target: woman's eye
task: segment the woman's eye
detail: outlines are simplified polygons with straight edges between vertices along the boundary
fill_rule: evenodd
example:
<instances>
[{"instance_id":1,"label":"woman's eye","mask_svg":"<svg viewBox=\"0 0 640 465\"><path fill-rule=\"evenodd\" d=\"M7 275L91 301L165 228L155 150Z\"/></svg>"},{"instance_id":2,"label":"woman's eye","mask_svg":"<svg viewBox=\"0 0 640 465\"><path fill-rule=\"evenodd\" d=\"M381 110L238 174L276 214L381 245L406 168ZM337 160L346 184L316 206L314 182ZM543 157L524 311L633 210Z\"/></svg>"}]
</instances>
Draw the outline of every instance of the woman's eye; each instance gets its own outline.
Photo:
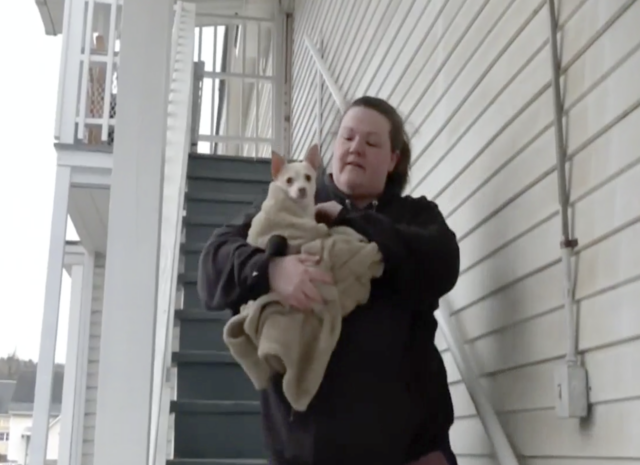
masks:
<instances>
[{"instance_id":1,"label":"woman's eye","mask_svg":"<svg viewBox=\"0 0 640 465\"><path fill-rule=\"evenodd\" d=\"M368 145L372 147L377 147L378 144L373 142L367 142L367 146Z\"/></svg>"}]
</instances>

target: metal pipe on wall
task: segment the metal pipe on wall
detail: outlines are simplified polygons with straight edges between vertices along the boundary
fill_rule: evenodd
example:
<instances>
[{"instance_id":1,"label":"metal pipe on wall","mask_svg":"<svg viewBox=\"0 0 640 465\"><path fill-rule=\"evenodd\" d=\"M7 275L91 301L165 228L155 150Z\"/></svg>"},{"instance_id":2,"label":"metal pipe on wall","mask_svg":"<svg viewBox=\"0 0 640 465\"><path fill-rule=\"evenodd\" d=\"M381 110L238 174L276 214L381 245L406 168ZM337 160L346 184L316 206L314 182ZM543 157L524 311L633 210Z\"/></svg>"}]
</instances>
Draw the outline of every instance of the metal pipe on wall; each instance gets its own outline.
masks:
<instances>
[{"instance_id":1,"label":"metal pipe on wall","mask_svg":"<svg viewBox=\"0 0 640 465\"><path fill-rule=\"evenodd\" d=\"M569 198L566 175L567 152L564 133L563 120L563 104L560 85L560 73L561 65L558 52L558 44L557 40L558 28L555 0L548 0L550 31L550 49L552 76L552 85L554 112L554 119L556 154L558 199L560 208L562 240L560 244L563 269L563 287L564 307L566 315L567 334L568 338L566 359L567 363L572 365L577 363L577 342L574 313L574 305L572 267L571 260L573 255L573 251L578 244L577 239L571 237L569 222Z\"/></svg>"}]
</instances>

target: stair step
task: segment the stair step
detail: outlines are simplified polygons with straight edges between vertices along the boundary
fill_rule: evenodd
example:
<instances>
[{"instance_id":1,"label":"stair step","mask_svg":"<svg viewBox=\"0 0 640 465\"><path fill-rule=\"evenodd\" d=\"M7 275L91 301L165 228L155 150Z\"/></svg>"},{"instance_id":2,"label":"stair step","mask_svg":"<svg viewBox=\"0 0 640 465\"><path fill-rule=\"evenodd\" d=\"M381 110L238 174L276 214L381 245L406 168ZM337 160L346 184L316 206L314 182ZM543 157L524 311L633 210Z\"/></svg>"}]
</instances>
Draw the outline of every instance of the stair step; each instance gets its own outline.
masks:
<instances>
[{"instance_id":1,"label":"stair step","mask_svg":"<svg viewBox=\"0 0 640 465\"><path fill-rule=\"evenodd\" d=\"M256 160L252 158L244 157L223 156L211 155L198 155L194 154L189 156L187 175L190 178L199 178L240 181L245 183L258 182L269 182L271 179L270 160Z\"/></svg>"},{"instance_id":2,"label":"stair step","mask_svg":"<svg viewBox=\"0 0 640 465\"><path fill-rule=\"evenodd\" d=\"M178 279L179 284L184 284L197 283L198 274L197 271L189 271L191 272L186 272L179 274Z\"/></svg>"},{"instance_id":3,"label":"stair step","mask_svg":"<svg viewBox=\"0 0 640 465\"><path fill-rule=\"evenodd\" d=\"M226 224L232 223L240 218L228 218L227 221L223 221L211 222L214 224L187 224L185 230L185 243L205 244L211 237L215 231ZM197 221L201 222L203 221L199 220Z\"/></svg>"},{"instance_id":4,"label":"stair step","mask_svg":"<svg viewBox=\"0 0 640 465\"><path fill-rule=\"evenodd\" d=\"M175 414L175 432L174 455L178 457L201 459L216 457L231 457L245 459L252 459L265 456L260 417L260 407L258 402L221 402L217 401L203 402L197 402L173 401L172 410Z\"/></svg>"},{"instance_id":5,"label":"stair step","mask_svg":"<svg viewBox=\"0 0 640 465\"><path fill-rule=\"evenodd\" d=\"M174 312L175 318L181 321L222 321L226 322L231 316L231 311L205 311L194 309L186 309L184 310L177 310Z\"/></svg>"},{"instance_id":6,"label":"stair step","mask_svg":"<svg viewBox=\"0 0 640 465\"><path fill-rule=\"evenodd\" d=\"M177 375L177 396L179 401L255 401L259 398L259 394L246 374L241 367L233 358L229 352L217 351L181 351L172 353L172 361L178 366ZM219 347L225 347L221 334L211 334L212 343Z\"/></svg>"},{"instance_id":7,"label":"stair step","mask_svg":"<svg viewBox=\"0 0 640 465\"><path fill-rule=\"evenodd\" d=\"M223 414L247 414L260 413L260 404L256 401L220 401L214 400L210 401L198 400L177 400L171 401L170 412L173 413Z\"/></svg>"},{"instance_id":8,"label":"stair step","mask_svg":"<svg viewBox=\"0 0 640 465\"><path fill-rule=\"evenodd\" d=\"M180 351L172 353L172 362L180 365L183 364L237 364L229 352L217 351Z\"/></svg>"},{"instance_id":9,"label":"stair step","mask_svg":"<svg viewBox=\"0 0 640 465\"><path fill-rule=\"evenodd\" d=\"M202 308L204 311L204 307L200 299L197 289L197 282L184 282L183 285L183 303L185 307L192 308Z\"/></svg>"},{"instance_id":10,"label":"stair step","mask_svg":"<svg viewBox=\"0 0 640 465\"><path fill-rule=\"evenodd\" d=\"M166 460L166 465L269 465L268 459L245 459L223 458L202 458L198 459L178 458L174 458Z\"/></svg>"},{"instance_id":11,"label":"stair step","mask_svg":"<svg viewBox=\"0 0 640 465\"><path fill-rule=\"evenodd\" d=\"M243 214L251 209L252 205L247 203L242 203L222 202L199 199L187 199L185 206L187 214L187 218L201 218L199 217L210 218L214 221L226 223L231 219Z\"/></svg>"},{"instance_id":12,"label":"stair step","mask_svg":"<svg viewBox=\"0 0 640 465\"><path fill-rule=\"evenodd\" d=\"M257 196L253 193L238 193L216 192L211 192L207 190L202 190L194 189L186 192L185 196L186 200L204 201L208 202L236 204L250 206L254 204ZM265 195L269 185L265 184L264 191Z\"/></svg>"},{"instance_id":13,"label":"stair step","mask_svg":"<svg viewBox=\"0 0 640 465\"><path fill-rule=\"evenodd\" d=\"M176 311L176 320L179 324L180 329L179 331L180 339L179 346L181 351L209 351L226 352L227 348L223 340L223 329L226 323L231 316L231 312L227 311L223 312L197 311L194 310L190 311Z\"/></svg>"},{"instance_id":14,"label":"stair step","mask_svg":"<svg viewBox=\"0 0 640 465\"><path fill-rule=\"evenodd\" d=\"M231 198L246 201L254 202L258 199L263 199L268 191L269 184L270 180L262 182L246 182L236 179L221 179L191 178L187 177L186 192L187 198L208 200L210 198L213 200Z\"/></svg>"}]
</instances>

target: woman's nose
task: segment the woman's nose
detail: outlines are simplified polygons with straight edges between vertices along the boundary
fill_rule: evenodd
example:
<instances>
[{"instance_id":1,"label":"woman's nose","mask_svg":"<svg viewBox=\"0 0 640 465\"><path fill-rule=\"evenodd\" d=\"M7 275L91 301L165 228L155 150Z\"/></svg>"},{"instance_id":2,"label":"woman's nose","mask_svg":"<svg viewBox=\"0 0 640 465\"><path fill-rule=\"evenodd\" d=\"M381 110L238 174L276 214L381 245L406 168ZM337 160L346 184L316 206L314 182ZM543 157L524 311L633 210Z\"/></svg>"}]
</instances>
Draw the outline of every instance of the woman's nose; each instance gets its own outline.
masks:
<instances>
[{"instance_id":1,"label":"woman's nose","mask_svg":"<svg viewBox=\"0 0 640 465\"><path fill-rule=\"evenodd\" d=\"M365 146L364 142L361 137L357 137L353 139L350 150L352 153L356 153L360 155L363 153Z\"/></svg>"}]
</instances>

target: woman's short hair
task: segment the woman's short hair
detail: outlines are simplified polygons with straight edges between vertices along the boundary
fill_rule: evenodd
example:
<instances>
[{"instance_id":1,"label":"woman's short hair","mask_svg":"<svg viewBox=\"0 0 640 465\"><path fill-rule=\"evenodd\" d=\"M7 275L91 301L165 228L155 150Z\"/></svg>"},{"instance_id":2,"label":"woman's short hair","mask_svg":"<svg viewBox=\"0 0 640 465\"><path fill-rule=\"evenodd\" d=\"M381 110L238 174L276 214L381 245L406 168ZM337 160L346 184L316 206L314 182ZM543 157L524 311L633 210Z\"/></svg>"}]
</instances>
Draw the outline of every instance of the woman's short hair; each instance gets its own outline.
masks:
<instances>
[{"instance_id":1,"label":"woman's short hair","mask_svg":"<svg viewBox=\"0 0 640 465\"><path fill-rule=\"evenodd\" d=\"M399 153L399 159L393 171L388 175L385 189L393 189L402 192L409 180L409 176L411 157L411 147L408 135L405 126L404 121L396 109L389 103L385 100L376 97L368 96L363 96L352 101L347 110L356 107L366 108L375 111L385 117L390 122L390 132L389 136L391 145L391 151Z\"/></svg>"}]
</instances>

